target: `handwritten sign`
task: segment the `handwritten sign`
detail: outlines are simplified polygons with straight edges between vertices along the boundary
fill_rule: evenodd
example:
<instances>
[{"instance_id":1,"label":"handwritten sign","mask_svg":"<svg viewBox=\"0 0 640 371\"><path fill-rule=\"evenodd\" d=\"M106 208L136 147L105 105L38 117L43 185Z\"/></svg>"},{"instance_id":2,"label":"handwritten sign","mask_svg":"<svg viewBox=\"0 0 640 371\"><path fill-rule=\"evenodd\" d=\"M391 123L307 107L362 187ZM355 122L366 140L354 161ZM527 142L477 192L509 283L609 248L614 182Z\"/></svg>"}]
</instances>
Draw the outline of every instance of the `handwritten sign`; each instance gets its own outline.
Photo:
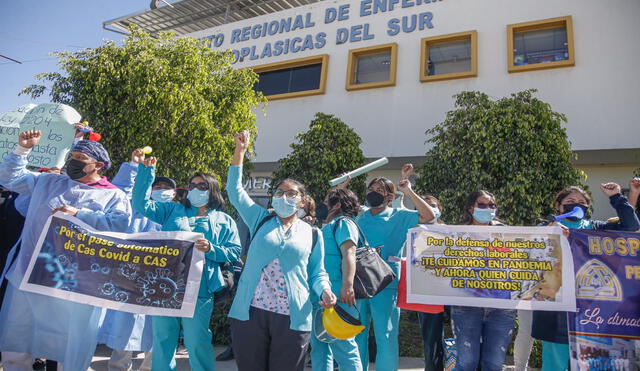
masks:
<instances>
[{"instance_id":1,"label":"handwritten sign","mask_svg":"<svg viewBox=\"0 0 640 371\"><path fill-rule=\"evenodd\" d=\"M20 121L22 120L26 113L36 106L36 104L25 104L13 110L0 115L0 158L2 158L14 149L17 143L20 130Z\"/></svg>"},{"instance_id":2,"label":"handwritten sign","mask_svg":"<svg viewBox=\"0 0 640 371\"><path fill-rule=\"evenodd\" d=\"M74 124L80 121L81 116L75 109L67 105L51 103L44 103L34 107L26 113L20 122L20 131L33 130L38 130L42 132L42 137L38 145L34 146L31 152L28 156L28 165L38 167L62 167L66 156L73 144L75 131Z\"/></svg>"}]
</instances>

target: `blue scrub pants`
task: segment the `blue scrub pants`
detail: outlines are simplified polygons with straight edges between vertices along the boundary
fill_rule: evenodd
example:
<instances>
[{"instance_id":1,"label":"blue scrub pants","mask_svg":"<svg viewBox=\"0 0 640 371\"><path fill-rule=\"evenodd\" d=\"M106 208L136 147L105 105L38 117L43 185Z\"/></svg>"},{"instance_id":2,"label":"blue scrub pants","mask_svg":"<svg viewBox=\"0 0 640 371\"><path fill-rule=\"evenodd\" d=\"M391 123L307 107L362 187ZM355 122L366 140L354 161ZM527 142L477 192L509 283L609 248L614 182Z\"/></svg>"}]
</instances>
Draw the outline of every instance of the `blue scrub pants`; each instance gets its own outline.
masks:
<instances>
[{"instance_id":1,"label":"blue scrub pants","mask_svg":"<svg viewBox=\"0 0 640 371\"><path fill-rule=\"evenodd\" d=\"M362 367L364 371L368 370L369 360L368 346L369 328L370 322L373 321L377 351L375 363L376 370L380 370L389 371L398 370L399 355L398 332L399 328L400 308L397 307L397 287L391 288L387 287L381 292L372 298L358 300L358 308L360 312L360 320L363 325L367 326L363 332L356 336L356 340L362 363Z\"/></svg>"},{"instance_id":2,"label":"blue scrub pants","mask_svg":"<svg viewBox=\"0 0 640 371\"><path fill-rule=\"evenodd\" d=\"M214 351L212 344L212 333L209 328L210 320L213 309L213 298L209 297L204 298L198 297L193 318L153 316L152 324L153 328L152 369L156 371L177 371L175 355L181 326L182 324L185 345L189 353L190 366L193 371L213 371L215 367Z\"/></svg>"},{"instance_id":3,"label":"blue scrub pants","mask_svg":"<svg viewBox=\"0 0 640 371\"><path fill-rule=\"evenodd\" d=\"M334 356L339 366L340 371L362 371L362 366L358 350L358 346L354 338L346 340L338 340L332 343L321 342L314 336L312 330L311 341L311 355L312 367L314 371L334 371L333 358ZM358 318L358 314L355 308L342 303L337 303L354 317Z\"/></svg>"},{"instance_id":4,"label":"blue scrub pants","mask_svg":"<svg viewBox=\"0 0 640 371\"><path fill-rule=\"evenodd\" d=\"M561 371L568 370L569 365L570 351L569 344L555 343L554 342L542 341L542 371Z\"/></svg>"}]
</instances>

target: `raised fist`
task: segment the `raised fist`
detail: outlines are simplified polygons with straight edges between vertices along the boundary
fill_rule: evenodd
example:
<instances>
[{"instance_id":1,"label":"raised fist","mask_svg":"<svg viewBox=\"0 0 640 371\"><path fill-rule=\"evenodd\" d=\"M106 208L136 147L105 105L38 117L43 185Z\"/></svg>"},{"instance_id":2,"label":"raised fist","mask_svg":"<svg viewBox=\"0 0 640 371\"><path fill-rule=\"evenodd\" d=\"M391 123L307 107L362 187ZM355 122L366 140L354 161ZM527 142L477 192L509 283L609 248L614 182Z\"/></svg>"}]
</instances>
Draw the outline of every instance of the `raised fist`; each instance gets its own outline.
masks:
<instances>
[{"instance_id":1,"label":"raised fist","mask_svg":"<svg viewBox=\"0 0 640 371\"><path fill-rule=\"evenodd\" d=\"M144 159L143 163L145 167L157 166L156 165L157 161L156 157L151 157Z\"/></svg>"},{"instance_id":2,"label":"raised fist","mask_svg":"<svg viewBox=\"0 0 640 371\"><path fill-rule=\"evenodd\" d=\"M23 132L19 134L19 139L18 143L21 147L25 148L29 148L29 149L38 144L42 136L41 132L37 130L29 130Z\"/></svg>"},{"instance_id":3,"label":"raised fist","mask_svg":"<svg viewBox=\"0 0 640 371\"><path fill-rule=\"evenodd\" d=\"M601 189L603 193L609 197L613 196L613 195L621 193L621 187L616 183L604 183L606 184L601 184Z\"/></svg>"},{"instance_id":4,"label":"raised fist","mask_svg":"<svg viewBox=\"0 0 640 371\"><path fill-rule=\"evenodd\" d=\"M235 143L236 145L236 149L240 149L244 152L248 149L250 141L250 133L248 130L244 130L234 136Z\"/></svg>"}]
</instances>

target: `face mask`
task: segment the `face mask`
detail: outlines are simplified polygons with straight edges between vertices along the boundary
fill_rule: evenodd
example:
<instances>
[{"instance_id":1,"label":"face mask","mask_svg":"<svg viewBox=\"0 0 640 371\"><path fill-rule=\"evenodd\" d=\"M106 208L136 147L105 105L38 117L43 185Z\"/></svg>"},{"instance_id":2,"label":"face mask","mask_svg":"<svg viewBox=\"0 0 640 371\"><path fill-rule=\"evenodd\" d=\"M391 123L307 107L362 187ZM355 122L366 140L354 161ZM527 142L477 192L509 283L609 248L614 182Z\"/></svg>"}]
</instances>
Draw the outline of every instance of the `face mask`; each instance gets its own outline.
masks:
<instances>
[{"instance_id":1,"label":"face mask","mask_svg":"<svg viewBox=\"0 0 640 371\"><path fill-rule=\"evenodd\" d=\"M487 209L474 208L473 217L476 221L482 224L486 224L489 223L495 218L496 214L496 210L487 208Z\"/></svg>"},{"instance_id":2,"label":"face mask","mask_svg":"<svg viewBox=\"0 0 640 371\"><path fill-rule=\"evenodd\" d=\"M433 213L436 220L440 218L441 216L441 210L440 212L439 208L433 208Z\"/></svg>"},{"instance_id":3,"label":"face mask","mask_svg":"<svg viewBox=\"0 0 640 371\"><path fill-rule=\"evenodd\" d=\"M585 206L577 203L570 203L572 204L568 204L562 205L563 209L563 214L569 213L573 211L575 207L580 207L583 211L585 216L587 215L588 207ZM565 218L572 221L577 221L581 219L574 217L568 217L570 218Z\"/></svg>"},{"instance_id":4,"label":"face mask","mask_svg":"<svg viewBox=\"0 0 640 371\"><path fill-rule=\"evenodd\" d=\"M272 198L272 205L277 215L282 218L286 218L292 216L297 210L297 204L300 200L296 198L289 199L285 196L278 198Z\"/></svg>"},{"instance_id":5,"label":"face mask","mask_svg":"<svg viewBox=\"0 0 640 371\"><path fill-rule=\"evenodd\" d=\"M328 218L329 210L326 204L322 203L316 207L316 216L317 220L322 221L327 219Z\"/></svg>"},{"instance_id":6,"label":"face mask","mask_svg":"<svg viewBox=\"0 0 640 371\"><path fill-rule=\"evenodd\" d=\"M384 196L381 194L377 192L371 191L373 192L369 192L366 196L366 199L368 206L375 208L380 206L383 204L384 200Z\"/></svg>"},{"instance_id":7,"label":"face mask","mask_svg":"<svg viewBox=\"0 0 640 371\"><path fill-rule=\"evenodd\" d=\"M297 213L297 217L300 218L304 218L306 216L306 212L304 208L299 208L301 209L298 209L296 213Z\"/></svg>"},{"instance_id":8,"label":"face mask","mask_svg":"<svg viewBox=\"0 0 640 371\"><path fill-rule=\"evenodd\" d=\"M157 190L152 190L151 195L151 199L156 201L165 202L169 202L173 200L175 194L174 190L170 189L159 189Z\"/></svg>"},{"instance_id":9,"label":"face mask","mask_svg":"<svg viewBox=\"0 0 640 371\"><path fill-rule=\"evenodd\" d=\"M190 202L192 206L196 207L200 207L206 205L209 201L209 192L208 190L202 191L197 189L193 189L188 192L187 198Z\"/></svg>"},{"instance_id":10,"label":"face mask","mask_svg":"<svg viewBox=\"0 0 640 371\"><path fill-rule=\"evenodd\" d=\"M73 159L69 159L65 165L66 169L66 173L72 180L76 180L84 177L88 174L83 170L88 165L81 161Z\"/></svg>"}]
</instances>

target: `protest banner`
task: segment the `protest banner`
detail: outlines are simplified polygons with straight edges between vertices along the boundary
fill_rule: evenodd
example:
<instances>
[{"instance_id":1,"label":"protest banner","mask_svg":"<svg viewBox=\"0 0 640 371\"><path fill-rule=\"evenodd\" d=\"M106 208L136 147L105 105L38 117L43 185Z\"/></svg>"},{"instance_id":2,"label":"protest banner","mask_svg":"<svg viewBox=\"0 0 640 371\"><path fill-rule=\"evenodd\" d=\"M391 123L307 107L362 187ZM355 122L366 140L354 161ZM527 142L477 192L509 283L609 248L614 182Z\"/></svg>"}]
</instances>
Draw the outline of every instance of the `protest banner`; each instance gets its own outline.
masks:
<instances>
[{"instance_id":1,"label":"protest banner","mask_svg":"<svg viewBox=\"0 0 640 371\"><path fill-rule=\"evenodd\" d=\"M508 309L562 310L567 311L575 310L575 293L572 258L567 239L562 236L560 227L533 227L425 225L409 230L407 239L409 248L407 260L407 302L412 303L454 305Z\"/></svg>"},{"instance_id":2,"label":"protest banner","mask_svg":"<svg viewBox=\"0 0 640 371\"><path fill-rule=\"evenodd\" d=\"M62 167L67 155L73 144L75 132L74 125L80 121L81 116L75 109L67 105L51 103L43 103L34 107L26 113L20 122L20 131L33 130L38 130L42 132L42 136L39 144L34 146L27 157L28 165L36 167Z\"/></svg>"},{"instance_id":3,"label":"protest banner","mask_svg":"<svg viewBox=\"0 0 640 371\"><path fill-rule=\"evenodd\" d=\"M184 232L150 232L129 234L97 231L76 218L59 212L50 217L42 233L19 289L75 302L135 313L164 316L193 317L204 261L203 253L193 248L195 239L202 238L200 233Z\"/></svg>"},{"instance_id":4,"label":"protest banner","mask_svg":"<svg viewBox=\"0 0 640 371\"><path fill-rule=\"evenodd\" d=\"M13 110L0 115L0 158L4 158L5 155L13 151L17 143L20 131L20 122L27 112L37 105L33 104L25 104Z\"/></svg>"},{"instance_id":5,"label":"protest banner","mask_svg":"<svg viewBox=\"0 0 640 371\"><path fill-rule=\"evenodd\" d=\"M640 359L640 234L609 231L572 230L569 239L573 253L576 282L576 296L578 311L568 314L571 363L571 370L593 369L602 370L638 370Z\"/></svg>"}]
</instances>

